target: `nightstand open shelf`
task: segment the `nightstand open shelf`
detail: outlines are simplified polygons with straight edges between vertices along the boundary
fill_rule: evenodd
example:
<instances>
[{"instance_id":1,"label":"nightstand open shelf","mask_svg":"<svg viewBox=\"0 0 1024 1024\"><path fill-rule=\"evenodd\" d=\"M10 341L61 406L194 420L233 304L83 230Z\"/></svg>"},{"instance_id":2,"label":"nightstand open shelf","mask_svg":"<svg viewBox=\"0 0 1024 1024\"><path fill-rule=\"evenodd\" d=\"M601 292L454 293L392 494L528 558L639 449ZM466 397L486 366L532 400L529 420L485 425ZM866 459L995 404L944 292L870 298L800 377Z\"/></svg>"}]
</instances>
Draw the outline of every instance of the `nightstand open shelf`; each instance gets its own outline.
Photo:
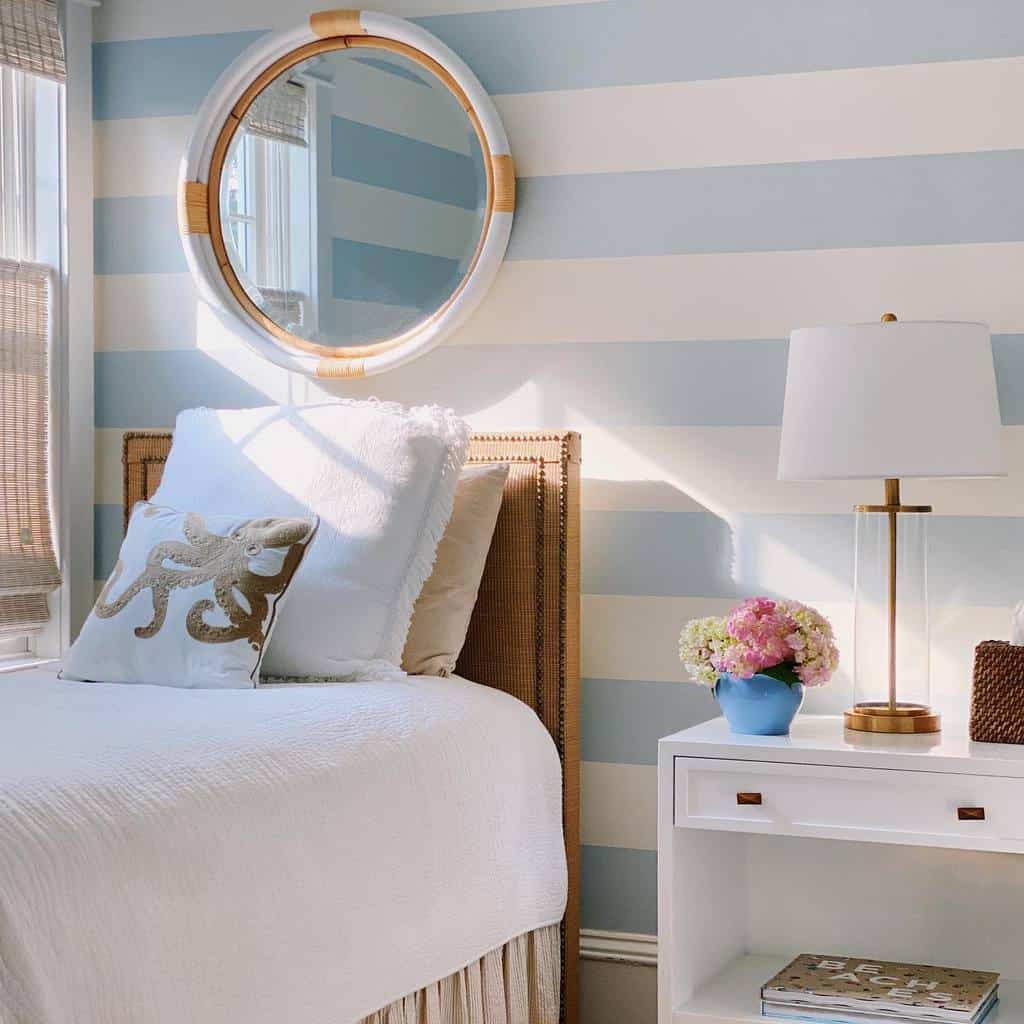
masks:
<instances>
[{"instance_id":1,"label":"nightstand open shelf","mask_svg":"<svg viewBox=\"0 0 1024 1024\"><path fill-rule=\"evenodd\" d=\"M1024 845L1024 747L975 744L955 735L880 739L845 733L837 717L799 717L790 738L733 737L720 719L661 740L659 758L659 1024L759 1022L759 986L799 952L859 956L1000 971L1002 1004L990 1024L1024 1024L1024 971Z\"/></svg>"},{"instance_id":2,"label":"nightstand open shelf","mask_svg":"<svg viewBox=\"0 0 1024 1024\"><path fill-rule=\"evenodd\" d=\"M734 1022L740 1024L762 1024L759 1006L759 988L763 981L771 977L792 958L786 956L743 955L730 962L727 967L698 990L692 999L678 1007L672 1013L672 1024L708 1024L712 1022ZM1022 1024L1024 1020L1024 982L1001 979L999 1003L986 1019L985 1024Z\"/></svg>"}]
</instances>

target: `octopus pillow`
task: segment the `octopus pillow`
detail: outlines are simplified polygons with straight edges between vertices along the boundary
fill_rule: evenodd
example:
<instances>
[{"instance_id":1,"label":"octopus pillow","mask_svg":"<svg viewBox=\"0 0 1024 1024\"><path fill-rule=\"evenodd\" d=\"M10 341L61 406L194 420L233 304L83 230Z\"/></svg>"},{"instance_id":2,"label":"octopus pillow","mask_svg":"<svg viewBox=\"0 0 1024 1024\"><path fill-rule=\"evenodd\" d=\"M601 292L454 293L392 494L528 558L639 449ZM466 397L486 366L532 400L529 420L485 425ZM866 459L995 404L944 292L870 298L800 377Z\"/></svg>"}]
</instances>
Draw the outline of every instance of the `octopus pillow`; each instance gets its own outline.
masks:
<instances>
[{"instance_id":1,"label":"octopus pillow","mask_svg":"<svg viewBox=\"0 0 1024 1024\"><path fill-rule=\"evenodd\" d=\"M245 688L256 685L263 655L279 606L318 527L317 517L253 517L236 515L196 515L140 501L134 508L118 561L63 665L62 676L69 679L200 688Z\"/></svg>"}]
</instances>

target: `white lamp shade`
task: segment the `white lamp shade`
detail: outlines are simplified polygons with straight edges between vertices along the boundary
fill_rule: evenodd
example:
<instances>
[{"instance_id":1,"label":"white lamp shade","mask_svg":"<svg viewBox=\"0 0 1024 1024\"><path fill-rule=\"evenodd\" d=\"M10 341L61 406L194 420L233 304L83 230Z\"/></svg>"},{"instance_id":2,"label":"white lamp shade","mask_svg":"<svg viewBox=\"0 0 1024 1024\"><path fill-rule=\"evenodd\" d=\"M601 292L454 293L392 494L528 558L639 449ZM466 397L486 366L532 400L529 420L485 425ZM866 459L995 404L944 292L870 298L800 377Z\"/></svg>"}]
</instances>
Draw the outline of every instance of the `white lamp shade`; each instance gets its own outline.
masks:
<instances>
[{"instance_id":1,"label":"white lamp shade","mask_svg":"<svg viewBox=\"0 0 1024 1024\"><path fill-rule=\"evenodd\" d=\"M986 324L908 321L798 329L791 333L778 476L785 480L1003 476L998 398L988 329Z\"/></svg>"}]
</instances>

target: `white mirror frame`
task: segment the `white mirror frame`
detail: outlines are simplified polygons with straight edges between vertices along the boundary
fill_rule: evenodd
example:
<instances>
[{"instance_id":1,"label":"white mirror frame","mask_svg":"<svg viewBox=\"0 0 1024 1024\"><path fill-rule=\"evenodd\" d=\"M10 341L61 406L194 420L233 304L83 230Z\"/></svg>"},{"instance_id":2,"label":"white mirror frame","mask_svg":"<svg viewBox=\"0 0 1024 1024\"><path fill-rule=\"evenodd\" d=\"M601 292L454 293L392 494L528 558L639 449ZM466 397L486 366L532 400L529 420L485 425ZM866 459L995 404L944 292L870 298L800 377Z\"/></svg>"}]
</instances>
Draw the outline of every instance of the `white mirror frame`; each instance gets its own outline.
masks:
<instances>
[{"instance_id":1,"label":"white mirror frame","mask_svg":"<svg viewBox=\"0 0 1024 1024\"><path fill-rule=\"evenodd\" d=\"M294 29L267 34L242 53L219 77L201 107L179 171L179 229L189 268L198 284L201 298L215 309L228 312L243 324L246 341L260 354L288 370L322 378L364 377L393 369L429 351L462 324L487 293L504 257L514 216L515 176L505 131L492 100L467 65L434 35L402 18L367 11L339 10L314 13L307 23ZM373 39L418 51L420 62L433 68L459 97L478 131L488 173L488 208L474 262L456 290L441 308L401 334L366 345L332 349L289 334L260 312L244 294L226 258L219 259L210 231L220 229L219 182L209 181L215 161L218 179L228 141L252 99L252 87L268 70L300 49L328 40L342 40L340 46L373 45Z\"/></svg>"}]
</instances>

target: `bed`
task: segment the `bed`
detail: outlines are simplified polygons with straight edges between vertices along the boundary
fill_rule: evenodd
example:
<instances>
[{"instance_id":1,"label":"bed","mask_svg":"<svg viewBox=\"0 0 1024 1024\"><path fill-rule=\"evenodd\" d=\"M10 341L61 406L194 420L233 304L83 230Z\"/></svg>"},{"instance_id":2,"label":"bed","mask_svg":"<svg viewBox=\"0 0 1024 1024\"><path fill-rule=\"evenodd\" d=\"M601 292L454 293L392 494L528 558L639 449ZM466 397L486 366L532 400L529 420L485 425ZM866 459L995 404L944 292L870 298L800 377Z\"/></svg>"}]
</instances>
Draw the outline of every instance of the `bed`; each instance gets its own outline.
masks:
<instances>
[{"instance_id":1,"label":"bed","mask_svg":"<svg viewBox=\"0 0 1024 1024\"><path fill-rule=\"evenodd\" d=\"M391 1021L548 1021L559 1006L563 1021L576 1020L578 937L578 500L579 438L569 434L475 436L469 461L513 464L469 635L454 677L335 685L262 687L260 691L192 691L63 682L44 669L0 678L0 927L0 1020L35 1024L66 1019L101 1020ZM131 434L125 436L125 509L155 491L169 448L170 434Z\"/></svg>"}]
</instances>

